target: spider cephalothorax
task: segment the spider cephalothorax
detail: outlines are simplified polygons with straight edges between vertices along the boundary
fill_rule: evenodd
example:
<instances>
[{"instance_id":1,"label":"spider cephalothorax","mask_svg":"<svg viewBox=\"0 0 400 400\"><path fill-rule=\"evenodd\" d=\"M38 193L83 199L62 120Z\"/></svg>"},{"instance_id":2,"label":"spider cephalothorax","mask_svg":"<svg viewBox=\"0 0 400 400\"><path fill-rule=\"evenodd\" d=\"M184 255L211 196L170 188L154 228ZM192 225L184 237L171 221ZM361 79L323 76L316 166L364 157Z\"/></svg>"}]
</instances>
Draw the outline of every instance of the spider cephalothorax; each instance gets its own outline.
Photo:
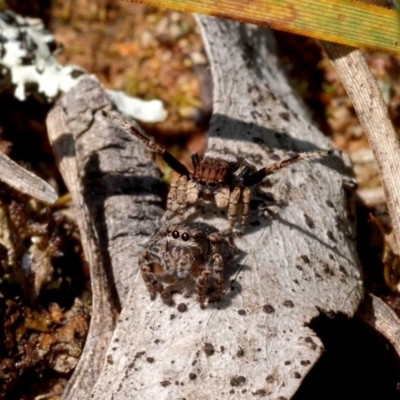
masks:
<instances>
[{"instance_id":1,"label":"spider cephalothorax","mask_svg":"<svg viewBox=\"0 0 400 400\"><path fill-rule=\"evenodd\" d=\"M233 257L236 249L231 241L221 234L214 228L206 224L193 222L185 224L165 225L157 231L146 245L144 250L139 258L139 264L145 284L153 300L158 291L164 301L171 304L172 300L171 292L176 289L182 287L188 295L195 286L201 307L204 307L208 289L213 282L215 289L212 297L217 301L221 294L225 268L227 264Z\"/></svg>"},{"instance_id":2,"label":"spider cephalothorax","mask_svg":"<svg viewBox=\"0 0 400 400\"><path fill-rule=\"evenodd\" d=\"M193 171L189 170L165 149L149 139L138 126L134 126L123 120L103 111L103 115L108 117L137 137L153 151L160 155L163 159L178 175L172 180L167 203L167 216L172 215L177 208L181 215L188 204L195 204L199 198L211 199L219 209L228 209L228 217L230 230L234 227L239 213L241 213L241 229L245 228L248 218L251 193L250 187L260 182L267 176L277 170L302 160L322 157L332 154L334 151L317 151L298 153L292 157L271 164L258 170L253 169L240 157L227 151L217 151L213 150L206 152L202 159L196 152L192 154Z\"/></svg>"}]
</instances>

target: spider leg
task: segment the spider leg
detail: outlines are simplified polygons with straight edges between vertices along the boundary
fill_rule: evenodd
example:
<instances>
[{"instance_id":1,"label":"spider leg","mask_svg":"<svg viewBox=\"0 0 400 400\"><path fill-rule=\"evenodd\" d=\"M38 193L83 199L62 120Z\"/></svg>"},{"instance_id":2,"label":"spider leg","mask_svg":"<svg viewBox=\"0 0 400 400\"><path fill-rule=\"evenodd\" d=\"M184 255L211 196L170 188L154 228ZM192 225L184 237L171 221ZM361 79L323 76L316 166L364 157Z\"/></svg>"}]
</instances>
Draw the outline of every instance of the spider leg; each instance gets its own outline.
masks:
<instances>
[{"instance_id":1,"label":"spider leg","mask_svg":"<svg viewBox=\"0 0 400 400\"><path fill-rule=\"evenodd\" d=\"M186 207L187 200L188 184L188 177L184 175L181 175L178 182L177 193L177 197L176 197L178 205L178 211L180 215L182 215Z\"/></svg>"},{"instance_id":2,"label":"spider leg","mask_svg":"<svg viewBox=\"0 0 400 400\"><path fill-rule=\"evenodd\" d=\"M158 291L164 299L165 293L166 291L161 282L156 275L152 272L150 267L146 260L147 254L149 254L145 251L140 255L139 260L139 267L141 271L143 279L150 294L151 298L153 301ZM167 298L169 295L169 301L171 301L170 295L171 294L167 293Z\"/></svg>"},{"instance_id":3,"label":"spider leg","mask_svg":"<svg viewBox=\"0 0 400 400\"><path fill-rule=\"evenodd\" d=\"M170 153L164 148L149 139L142 129L137 125L132 125L127 121L121 118L119 118L104 111L102 111L102 115L110 119L117 125L124 129L135 136L140 140L152 151L158 154L173 170L177 172L181 175L185 175L189 176L190 174L189 170L178 160Z\"/></svg>"},{"instance_id":4,"label":"spider leg","mask_svg":"<svg viewBox=\"0 0 400 400\"><path fill-rule=\"evenodd\" d=\"M268 166L264 167L253 173L243 178L243 185L248 187L258 183L263 180L266 176L270 175L272 172L286 167L297 162L308 159L313 159L328 156L334 153L332 149L327 151L319 151L307 152L299 153L294 156L284 160L276 162Z\"/></svg>"},{"instance_id":5,"label":"spider leg","mask_svg":"<svg viewBox=\"0 0 400 400\"><path fill-rule=\"evenodd\" d=\"M234 226L237 218L237 215L239 206L239 202L241 195L241 187L237 186L233 188L229 197L228 219L229 221L230 229L233 229Z\"/></svg>"},{"instance_id":6,"label":"spider leg","mask_svg":"<svg viewBox=\"0 0 400 400\"><path fill-rule=\"evenodd\" d=\"M191 155L192 163L194 168L195 168L199 165L201 161L199 156L197 152L193 152Z\"/></svg>"},{"instance_id":7,"label":"spider leg","mask_svg":"<svg viewBox=\"0 0 400 400\"><path fill-rule=\"evenodd\" d=\"M179 181L182 175L178 175L173 178L171 182L170 187L167 198L166 214L168 217L167 219L171 216L174 210L175 201L177 200L178 194Z\"/></svg>"},{"instance_id":8,"label":"spider leg","mask_svg":"<svg viewBox=\"0 0 400 400\"><path fill-rule=\"evenodd\" d=\"M216 284L214 297L216 301L219 301L221 296L223 283L224 279L224 272L225 266L223 262L223 260L220 254L214 254L213 257L213 271L215 279L215 286Z\"/></svg>"},{"instance_id":9,"label":"spider leg","mask_svg":"<svg viewBox=\"0 0 400 400\"><path fill-rule=\"evenodd\" d=\"M204 305L206 296L207 286L211 276L211 271L209 267L205 267L202 272L200 276L197 280L197 285L196 283L198 298L198 300L202 309L206 306Z\"/></svg>"},{"instance_id":10,"label":"spider leg","mask_svg":"<svg viewBox=\"0 0 400 400\"><path fill-rule=\"evenodd\" d=\"M214 196L217 207L221 209L227 208L229 204L229 186L225 185L215 192Z\"/></svg>"},{"instance_id":11,"label":"spider leg","mask_svg":"<svg viewBox=\"0 0 400 400\"><path fill-rule=\"evenodd\" d=\"M248 187L244 187L242 191L242 206L241 225L243 232L245 228L247 223L249 212L249 207L251 195L251 189Z\"/></svg>"},{"instance_id":12,"label":"spider leg","mask_svg":"<svg viewBox=\"0 0 400 400\"><path fill-rule=\"evenodd\" d=\"M187 202L191 204L195 204L198 199L199 195L199 189L195 180L191 179L192 180L189 180L187 187Z\"/></svg>"}]
</instances>

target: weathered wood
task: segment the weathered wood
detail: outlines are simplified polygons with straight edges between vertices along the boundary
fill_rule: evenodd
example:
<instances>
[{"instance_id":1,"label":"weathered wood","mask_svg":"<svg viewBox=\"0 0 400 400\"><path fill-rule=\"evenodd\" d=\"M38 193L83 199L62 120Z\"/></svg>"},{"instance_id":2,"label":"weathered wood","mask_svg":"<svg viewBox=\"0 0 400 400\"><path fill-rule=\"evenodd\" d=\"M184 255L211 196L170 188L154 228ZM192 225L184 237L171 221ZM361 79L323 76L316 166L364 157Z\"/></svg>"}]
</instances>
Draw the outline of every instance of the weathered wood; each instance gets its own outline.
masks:
<instances>
[{"instance_id":1,"label":"weathered wood","mask_svg":"<svg viewBox=\"0 0 400 400\"><path fill-rule=\"evenodd\" d=\"M182 313L163 304L159 298L152 302L136 267L133 273L135 278L123 308L110 344L102 373L92 393L96 399L250 399L257 395L266 395L272 399L290 399L323 350L321 342L307 324L321 312L340 312L352 317L362 297L363 292L359 265L354 244L352 192L343 188L349 181L347 162L337 154L330 159L312 163L301 163L273 175L254 196L249 226L242 238L236 240L242 256L231 267L223 301L201 310L196 300L175 295L176 304L187 303L187 311ZM218 19L198 17L212 70L214 87L214 112L210 128L209 148L230 150L245 155L259 167L270 162L273 157L287 157L287 152L330 148L330 143L316 128L298 97L290 87L277 62L273 39L268 31ZM256 208L270 191L279 206L272 206L269 213ZM226 228L226 218L219 218L212 209L204 218L219 229ZM131 257L133 266L137 258Z\"/></svg>"},{"instance_id":2,"label":"weathered wood","mask_svg":"<svg viewBox=\"0 0 400 400\"><path fill-rule=\"evenodd\" d=\"M393 227L393 231L396 238L397 248L400 249L400 176L398 172L400 168L400 140L390 118L380 87L373 76L361 51L355 48L322 41L323 47L333 65L351 100L361 125L369 141L377 163Z\"/></svg>"},{"instance_id":3,"label":"weathered wood","mask_svg":"<svg viewBox=\"0 0 400 400\"><path fill-rule=\"evenodd\" d=\"M0 180L6 183L21 193L31 196L36 199L48 203L53 204L57 199L57 195L52 187L46 182L29 171L20 166L5 154L0 151Z\"/></svg>"},{"instance_id":4,"label":"weathered wood","mask_svg":"<svg viewBox=\"0 0 400 400\"><path fill-rule=\"evenodd\" d=\"M365 297L358 310L356 316L369 325L375 330L384 336L393 346L398 355L400 356L400 321L394 310L380 298L370 293L368 293Z\"/></svg>"},{"instance_id":5,"label":"weathered wood","mask_svg":"<svg viewBox=\"0 0 400 400\"><path fill-rule=\"evenodd\" d=\"M164 186L159 179L159 174L149 155L138 146L134 139L110 124L100 115L99 110L112 107L104 89L94 77L86 77L63 97L49 115L47 121L49 136L58 165L70 192L73 202L86 259L90 268L93 303L91 326L82 356L72 378L64 392L64 399L83 399L87 397L97 379L111 335L115 325L115 318L136 276L134 263L142 245L156 228L156 222L162 213L160 192Z\"/></svg>"}]
</instances>

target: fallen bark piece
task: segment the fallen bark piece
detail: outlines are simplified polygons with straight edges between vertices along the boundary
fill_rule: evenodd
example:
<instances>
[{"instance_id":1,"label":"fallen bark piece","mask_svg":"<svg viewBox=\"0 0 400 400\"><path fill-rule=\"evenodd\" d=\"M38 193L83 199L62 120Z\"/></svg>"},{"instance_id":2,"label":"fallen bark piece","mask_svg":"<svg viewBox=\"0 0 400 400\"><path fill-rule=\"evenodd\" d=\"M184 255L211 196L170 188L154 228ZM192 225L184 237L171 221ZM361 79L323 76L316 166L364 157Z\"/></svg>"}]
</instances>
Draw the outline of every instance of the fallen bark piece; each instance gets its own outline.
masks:
<instances>
[{"instance_id":1,"label":"fallen bark piece","mask_svg":"<svg viewBox=\"0 0 400 400\"><path fill-rule=\"evenodd\" d=\"M137 276L136 259L143 245L156 228L157 222L163 211L161 207L161 194L164 187L159 177L159 172L151 159L150 153L146 153L125 133L109 123L99 112L103 109L110 109L112 106L105 90L95 78L89 76L83 78L78 84L61 98L48 117L47 123L49 135L57 163L71 194L86 260L90 268L93 302L91 325L82 356L74 373L63 395L64 399L83 399L87 397L98 377L99 370L104 360L105 351L114 328L116 315L129 290Z\"/></svg>"},{"instance_id":2,"label":"fallen bark piece","mask_svg":"<svg viewBox=\"0 0 400 400\"><path fill-rule=\"evenodd\" d=\"M137 275L124 305L108 350L102 373L90 396L96 399L245 399L265 396L281 400L291 398L307 373L323 352L322 342L307 325L321 312L342 313L350 317L355 313L363 295L359 263L356 255L352 190L346 189L352 181L347 161L337 154L321 161L302 162L273 175L252 192L249 224L242 237L234 240L241 252L229 268L221 302L210 304L202 311L195 297L185 298L178 294L174 294L175 306L167 307L159 297L151 302L143 280ZM214 18L198 17L213 76L214 92L214 112L210 126L209 149L227 150L244 156L259 168L287 156L292 151L327 150L331 145L311 120L303 104L289 85L277 62L273 39L267 30ZM206 206L197 219L213 225L220 230L226 228L226 216L218 216L215 209ZM266 201L272 192L276 206L266 207Z\"/></svg>"}]
</instances>

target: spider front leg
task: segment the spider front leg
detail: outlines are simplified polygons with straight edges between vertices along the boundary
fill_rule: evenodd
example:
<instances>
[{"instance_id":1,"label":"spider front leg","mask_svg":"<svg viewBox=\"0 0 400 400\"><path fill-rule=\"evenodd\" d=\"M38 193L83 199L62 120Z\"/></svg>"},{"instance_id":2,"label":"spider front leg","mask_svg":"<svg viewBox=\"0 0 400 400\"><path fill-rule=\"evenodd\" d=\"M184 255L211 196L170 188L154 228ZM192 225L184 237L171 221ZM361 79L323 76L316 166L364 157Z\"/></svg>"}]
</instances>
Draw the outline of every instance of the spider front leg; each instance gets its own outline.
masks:
<instances>
[{"instance_id":1,"label":"spider front leg","mask_svg":"<svg viewBox=\"0 0 400 400\"><path fill-rule=\"evenodd\" d=\"M290 165L298 162L303 160L319 158L329 156L333 154L333 150L324 150L320 151L314 151L298 153L292 157L274 163L262 168L255 172L243 178L243 184L248 187L256 184L260 182L267 176L280 169L282 169Z\"/></svg>"},{"instance_id":2,"label":"spider front leg","mask_svg":"<svg viewBox=\"0 0 400 400\"><path fill-rule=\"evenodd\" d=\"M171 298L170 293L166 291L158 277L153 273L148 261L149 252L145 251L140 255L139 260L139 267L141 271L143 279L148 290L150 294L151 300L154 300L158 291L165 302L171 302Z\"/></svg>"},{"instance_id":3,"label":"spider front leg","mask_svg":"<svg viewBox=\"0 0 400 400\"><path fill-rule=\"evenodd\" d=\"M178 160L169 152L164 148L151 140L137 124L133 125L124 119L108 113L102 110L102 115L110 119L116 124L131 134L135 136L140 140L152 151L156 153L175 171L181 175L189 176L190 174L189 170Z\"/></svg>"}]
</instances>

